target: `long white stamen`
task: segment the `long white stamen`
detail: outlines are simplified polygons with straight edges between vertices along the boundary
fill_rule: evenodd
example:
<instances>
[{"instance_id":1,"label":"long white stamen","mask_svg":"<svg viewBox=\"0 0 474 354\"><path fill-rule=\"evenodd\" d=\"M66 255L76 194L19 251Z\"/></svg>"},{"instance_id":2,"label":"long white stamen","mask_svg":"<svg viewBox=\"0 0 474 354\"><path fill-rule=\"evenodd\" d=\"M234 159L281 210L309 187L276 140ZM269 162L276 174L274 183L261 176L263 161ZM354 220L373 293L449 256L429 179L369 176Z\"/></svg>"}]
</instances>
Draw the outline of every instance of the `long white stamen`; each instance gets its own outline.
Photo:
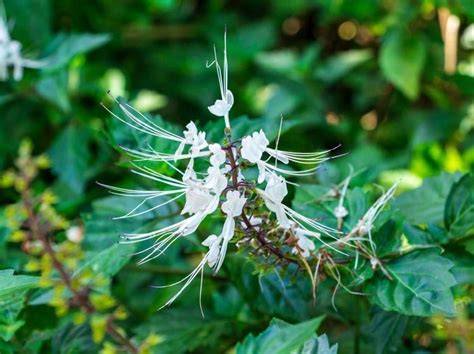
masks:
<instances>
[{"instance_id":1,"label":"long white stamen","mask_svg":"<svg viewBox=\"0 0 474 354\"><path fill-rule=\"evenodd\" d=\"M182 197L186 193L182 193L177 196L166 201L160 204L147 209L137 213L133 213L137 210L144 204L154 198L160 196L157 196L149 197L145 199L133 209L125 215L113 219L117 219L115 220L130 218L142 215L160 208L166 205L171 203L176 200Z\"/></svg>"}]
</instances>

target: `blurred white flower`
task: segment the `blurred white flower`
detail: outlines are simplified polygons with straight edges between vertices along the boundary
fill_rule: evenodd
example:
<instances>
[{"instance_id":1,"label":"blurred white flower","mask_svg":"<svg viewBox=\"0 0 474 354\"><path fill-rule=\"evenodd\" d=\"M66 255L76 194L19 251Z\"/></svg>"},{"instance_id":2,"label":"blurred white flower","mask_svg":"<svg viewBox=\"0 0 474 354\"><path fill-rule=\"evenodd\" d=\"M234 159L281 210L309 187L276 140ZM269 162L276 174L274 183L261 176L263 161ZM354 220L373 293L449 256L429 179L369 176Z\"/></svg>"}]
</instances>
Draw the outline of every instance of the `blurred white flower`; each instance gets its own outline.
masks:
<instances>
[{"instance_id":1,"label":"blurred white flower","mask_svg":"<svg viewBox=\"0 0 474 354\"><path fill-rule=\"evenodd\" d=\"M334 214L336 218L341 219L345 218L349 213L347 209L343 206L344 199L346 195L348 187L349 184L352 178L352 170L351 168L351 172L347 178L343 181L342 186L342 190L340 194L338 205L336 206L334 210ZM339 221L339 226L343 225Z\"/></svg>"},{"instance_id":2,"label":"blurred white flower","mask_svg":"<svg viewBox=\"0 0 474 354\"><path fill-rule=\"evenodd\" d=\"M13 67L13 77L15 81L20 81L23 77L23 68L40 68L43 64L39 61L24 58L21 53L22 47L20 42L12 39L10 35L6 18L0 13L0 81L6 81L8 78L8 67Z\"/></svg>"},{"instance_id":3,"label":"blurred white flower","mask_svg":"<svg viewBox=\"0 0 474 354\"><path fill-rule=\"evenodd\" d=\"M83 240L84 234L84 232L83 227L79 226L70 226L66 231L66 236L68 240L74 243L79 243Z\"/></svg>"},{"instance_id":4,"label":"blurred white flower","mask_svg":"<svg viewBox=\"0 0 474 354\"><path fill-rule=\"evenodd\" d=\"M315 245L313 241L311 240L306 236L304 231L300 229L297 229L294 235L297 240L297 245L299 249L293 248L293 253L298 253L301 249L302 256L306 258L310 256L310 252L315 250Z\"/></svg>"}]
</instances>

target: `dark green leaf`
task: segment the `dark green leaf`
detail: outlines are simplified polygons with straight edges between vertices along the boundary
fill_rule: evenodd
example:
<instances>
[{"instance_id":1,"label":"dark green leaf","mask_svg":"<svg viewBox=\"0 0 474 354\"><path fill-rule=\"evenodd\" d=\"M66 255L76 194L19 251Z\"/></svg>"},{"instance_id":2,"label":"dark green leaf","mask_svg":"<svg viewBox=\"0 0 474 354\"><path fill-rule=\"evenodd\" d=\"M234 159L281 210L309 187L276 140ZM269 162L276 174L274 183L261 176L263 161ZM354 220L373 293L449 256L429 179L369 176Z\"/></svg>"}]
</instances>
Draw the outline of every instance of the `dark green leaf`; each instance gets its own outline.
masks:
<instances>
[{"instance_id":1,"label":"dark green leaf","mask_svg":"<svg viewBox=\"0 0 474 354\"><path fill-rule=\"evenodd\" d=\"M437 250L424 250L410 253L385 264L386 270L394 280L390 280L381 272L367 283L366 290L373 302L387 311L396 311L406 315L423 316L431 316L435 314L444 314L450 316L454 315L453 295L450 288L456 284L456 280L450 271L453 266L452 262L441 256Z\"/></svg>"},{"instance_id":2,"label":"dark green leaf","mask_svg":"<svg viewBox=\"0 0 474 354\"><path fill-rule=\"evenodd\" d=\"M50 75L46 75L38 82L36 86L38 93L47 100L61 109L65 112L70 112L70 104L68 94L68 75L67 70L61 70Z\"/></svg>"},{"instance_id":3,"label":"dark green leaf","mask_svg":"<svg viewBox=\"0 0 474 354\"><path fill-rule=\"evenodd\" d=\"M395 353L401 343L402 337L405 332L410 319L408 316L394 312L388 312L378 309L372 318L371 322L368 325L366 331L367 335L371 338L375 346L375 353L380 354L391 352Z\"/></svg>"},{"instance_id":4,"label":"dark green leaf","mask_svg":"<svg viewBox=\"0 0 474 354\"><path fill-rule=\"evenodd\" d=\"M164 339L156 348L157 352L167 354L189 353L199 348L205 348L209 350L203 352L215 351L219 346L219 338L225 334L231 334L231 323L226 319L210 317L203 318L198 308L194 307L192 308L182 307L163 311L136 330L146 338L151 332L155 333Z\"/></svg>"},{"instance_id":5,"label":"dark green leaf","mask_svg":"<svg viewBox=\"0 0 474 354\"><path fill-rule=\"evenodd\" d=\"M53 143L49 151L49 155L52 161L52 168L54 173L59 176L62 182L69 186L75 193L80 194L83 190L85 184L87 180L87 174L90 161L90 152L88 146L88 142L90 137L87 128L72 124L65 128Z\"/></svg>"},{"instance_id":6,"label":"dark green leaf","mask_svg":"<svg viewBox=\"0 0 474 354\"><path fill-rule=\"evenodd\" d=\"M451 274L452 273L456 279L458 284L474 284L474 258L472 254L461 249L456 249L448 251L443 255L447 258L452 262L454 266L451 270Z\"/></svg>"}]
</instances>

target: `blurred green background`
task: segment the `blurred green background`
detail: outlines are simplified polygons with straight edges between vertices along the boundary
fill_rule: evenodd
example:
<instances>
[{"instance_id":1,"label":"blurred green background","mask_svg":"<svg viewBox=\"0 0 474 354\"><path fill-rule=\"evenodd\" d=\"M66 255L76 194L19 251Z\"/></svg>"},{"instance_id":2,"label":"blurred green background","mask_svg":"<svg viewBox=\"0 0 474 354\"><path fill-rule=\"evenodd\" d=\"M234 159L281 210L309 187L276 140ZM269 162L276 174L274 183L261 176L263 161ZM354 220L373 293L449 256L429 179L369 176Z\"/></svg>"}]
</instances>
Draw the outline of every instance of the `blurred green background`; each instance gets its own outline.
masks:
<instances>
[{"instance_id":1,"label":"blurred green background","mask_svg":"<svg viewBox=\"0 0 474 354\"><path fill-rule=\"evenodd\" d=\"M298 151L309 151L341 146L338 151L347 155L324 167L317 178L325 183L338 182L345 177L349 165L362 172L355 179L356 186L374 182L385 186L402 177L402 190L420 186L423 179L445 172L468 172L474 170L474 4L472 0L443 1L425 0L243 1L113 0L79 1L65 0L3 0L11 27L11 36L22 43L24 57L46 60L44 69L26 69L22 81L0 82L0 171L12 166L21 141L31 139L34 154L46 153L51 161L51 170L43 173L36 188L49 187L58 198L57 210L75 225L86 226L85 250L97 250L113 245L125 224L121 222L110 222L108 218L127 209L125 202L109 198L106 190L96 185L96 180L113 184L136 184L137 179L126 172L115 144L145 143L111 118L101 104L112 106L107 90L114 96L122 96L140 110L159 116L179 129L192 120L212 134L220 131L220 122L206 110L219 94L214 68L206 69L206 61L213 60L213 44L220 51L223 46L223 32L227 28L229 67L229 87L236 97L231 119L235 126L266 129L269 136L275 136L281 114L284 118L283 147ZM142 334L165 323L178 332L184 321L196 331L173 344L191 341L190 350L215 342L225 349L242 338L251 329L262 329L264 319L231 312L240 304L233 287L219 293L213 291L225 280L217 278L207 290L207 303L212 302L217 321L201 321L194 295L184 298L177 311L156 314L155 310L173 292L150 289L149 285L164 282L187 265L178 251L167 259L139 269L130 264L115 277L113 292L134 313L128 327L136 329L143 322ZM6 250L6 234L0 238L2 268L20 268L20 250ZM443 41L443 13L459 21L459 28L448 39L458 44L454 51ZM6 205L16 201L14 192L1 190L0 204ZM456 66L446 69L446 55L456 56ZM55 328L59 322L48 322L45 327Z\"/></svg>"}]
</instances>

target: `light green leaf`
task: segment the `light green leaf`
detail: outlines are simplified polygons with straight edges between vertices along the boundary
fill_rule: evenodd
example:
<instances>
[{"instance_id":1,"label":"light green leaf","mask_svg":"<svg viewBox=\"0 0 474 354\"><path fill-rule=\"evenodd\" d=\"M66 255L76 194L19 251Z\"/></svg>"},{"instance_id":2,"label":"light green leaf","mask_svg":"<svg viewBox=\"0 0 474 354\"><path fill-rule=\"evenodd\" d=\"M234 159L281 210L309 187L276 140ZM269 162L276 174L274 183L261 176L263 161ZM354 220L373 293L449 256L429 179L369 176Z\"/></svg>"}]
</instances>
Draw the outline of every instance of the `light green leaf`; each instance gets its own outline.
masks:
<instances>
[{"instance_id":1,"label":"light green leaf","mask_svg":"<svg viewBox=\"0 0 474 354\"><path fill-rule=\"evenodd\" d=\"M87 260L75 274L80 274L83 270L88 269L92 270L94 274L100 273L109 277L111 277L118 273L123 266L130 260L135 250L135 244L119 244L117 243L112 246L100 252L90 254Z\"/></svg>"},{"instance_id":2,"label":"light green leaf","mask_svg":"<svg viewBox=\"0 0 474 354\"><path fill-rule=\"evenodd\" d=\"M413 100L418 97L420 89L420 79L426 56L426 48L424 42L419 38L402 30L397 29L387 33L384 39L382 45L379 59L382 72L384 76L409 98Z\"/></svg>"},{"instance_id":3,"label":"light green leaf","mask_svg":"<svg viewBox=\"0 0 474 354\"><path fill-rule=\"evenodd\" d=\"M474 174L466 174L456 183L452 187L446 202L444 217L446 227L449 232L451 238L460 238L468 236L474 233Z\"/></svg>"},{"instance_id":4,"label":"light green leaf","mask_svg":"<svg viewBox=\"0 0 474 354\"><path fill-rule=\"evenodd\" d=\"M366 291L370 296L371 301L388 311L396 311L405 315L424 316L431 316L435 314L444 314L450 316L454 315L453 295L450 288L457 283L450 270L453 266L452 262L438 254L438 250L425 250L410 253L384 265L394 280L390 280L381 272L367 283Z\"/></svg>"},{"instance_id":5,"label":"light green leaf","mask_svg":"<svg viewBox=\"0 0 474 354\"><path fill-rule=\"evenodd\" d=\"M48 49L50 55L45 59L46 63L45 69L54 70L66 65L74 56L88 52L101 46L108 42L111 37L107 34L90 34L86 33L78 34L65 34L63 33L56 36L52 41Z\"/></svg>"},{"instance_id":6,"label":"light green leaf","mask_svg":"<svg viewBox=\"0 0 474 354\"><path fill-rule=\"evenodd\" d=\"M0 336L3 340L8 341L12 338L15 333L25 322L21 320L17 320L18 315L23 307L26 292L31 289L37 287L39 277L23 275L14 275L14 272L11 268L6 270L0 270Z\"/></svg>"},{"instance_id":7,"label":"light green leaf","mask_svg":"<svg viewBox=\"0 0 474 354\"><path fill-rule=\"evenodd\" d=\"M404 193L397 197L394 202L394 206L400 209L400 213L404 216L409 223L417 225L434 223L439 225L443 223L443 218L446 199L454 182L458 180L460 176L459 174L450 174L444 173L439 176L426 179L421 187Z\"/></svg>"},{"instance_id":8,"label":"light green leaf","mask_svg":"<svg viewBox=\"0 0 474 354\"><path fill-rule=\"evenodd\" d=\"M315 332L325 317L321 316L311 320L294 325L289 324L280 320L275 319L271 321L270 326L256 337L252 334L248 335L242 343L238 344L236 350L237 354L286 354L302 348L305 343L315 335Z\"/></svg>"},{"instance_id":9,"label":"light green leaf","mask_svg":"<svg viewBox=\"0 0 474 354\"><path fill-rule=\"evenodd\" d=\"M327 62L317 68L315 72L315 77L328 83L332 83L342 78L355 68L373 58L373 53L368 49L356 49L342 52L337 54L333 57L329 58Z\"/></svg>"},{"instance_id":10,"label":"light green leaf","mask_svg":"<svg viewBox=\"0 0 474 354\"><path fill-rule=\"evenodd\" d=\"M0 270L0 304L3 305L10 302L13 298L14 295L26 290L28 290L37 286L38 280L39 278L34 276L20 275L14 275L14 270L10 269L5 270Z\"/></svg>"}]
</instances>

